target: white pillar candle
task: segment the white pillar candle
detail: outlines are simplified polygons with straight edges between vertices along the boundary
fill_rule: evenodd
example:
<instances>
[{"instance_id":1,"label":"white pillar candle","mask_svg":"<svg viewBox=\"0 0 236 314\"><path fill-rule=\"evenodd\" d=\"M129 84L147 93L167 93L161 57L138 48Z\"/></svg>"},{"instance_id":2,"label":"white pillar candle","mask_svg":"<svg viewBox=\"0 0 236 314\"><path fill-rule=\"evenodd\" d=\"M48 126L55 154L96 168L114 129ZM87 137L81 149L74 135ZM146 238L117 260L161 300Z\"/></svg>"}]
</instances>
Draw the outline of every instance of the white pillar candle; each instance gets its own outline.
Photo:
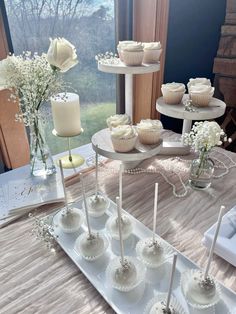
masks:
<instances>
[{"instance_id":1,"label":"white pillar candle","mask_svg":"<svg viewBox=\"0 0 236 314\"><path fill-rule=\"evenodd\" d=\"M72 93L60 93L50 98L51 100L52 114L53 118L54 128L59 136L63 136L67 137L74 136L80 134L81 130L80 112L80 108L79 95Z\"/></svg>"}]
</instances>

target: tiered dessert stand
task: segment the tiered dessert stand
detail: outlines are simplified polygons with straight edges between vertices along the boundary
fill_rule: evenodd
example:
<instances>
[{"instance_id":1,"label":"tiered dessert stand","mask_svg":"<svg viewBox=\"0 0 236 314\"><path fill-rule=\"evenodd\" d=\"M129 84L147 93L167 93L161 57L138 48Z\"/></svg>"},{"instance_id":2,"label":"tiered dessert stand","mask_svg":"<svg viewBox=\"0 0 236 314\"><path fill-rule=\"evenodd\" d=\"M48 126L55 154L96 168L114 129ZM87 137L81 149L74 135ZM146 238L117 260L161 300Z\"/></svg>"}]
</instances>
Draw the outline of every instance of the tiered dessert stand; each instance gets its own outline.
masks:
<instances>
[{"instance_id":1,"label":"tiered dessert stand","mask_svg":"<svg viewBox=\"0 0 236 314\"><path fill-rule=\"evenodd\" d=\"M135 167L143 160L159 154L160 155L184 155L190 153L190 147L184 146L182 141L164 141L154 147L150 145L143 145L140 150L140 142L135 151L128 153L116 153L113 148L110 138L109 129L104 129L93 135L92 140L93 149L99 154L112 159L123 161L126 169ZM163 97L157 98L156 107L157 111L164 115L179 119L183 119L183 125L182 134L187 133L191 130L192 122L194 120L205 120L218 118L224 114L226 106L226 104L222 101L213 97L208 107L194 107L194 111L187 111L183 103L190 97L186 93L181 104L173 105L169 105L164 102ZM98 70L108 73L121 74L125 74L125 111L132 119L133 113L133 74L139 74L152 73L160 70L160 63L152 64L144 64L140 66L126 66L123 62L119 61L120 62L108 63L98 63Z\"/></svg>"},{"instance_id":2,"label":"tiered dessert stand","mask_svg":"<svg viewBox=\"0 0 236 314\"><path fill-rule=\"evenodd\" d=\"M151 64L143 64L140 66L126 66L123 62L119 61L118 63L109 63L111 64L105 63L98 63L98 70L102 71L103 72L117 74L124 74L125 76L125 111L131 118L132 120L133 114L133 75L136 74L143 74L157 72L160 70L160 65L159 63Z\"/></svg>"},{"instance_id":3,"label":"tiered dessert stand","mask_svg":"<svg viewBox=\"0 0 236 314\"><path fill-rule=\"evenodd\" d=\"M208 107L194 107L194 111L189 111L185 110L184 102L190 97L186 94L184 96L181 104L173 105L166 104L163 99L163 97L157 98L156 107L157 111L165 115L170 117L179 119L183 119L183 123L182 134L189 133L191 129L193 119L194 120L208 120L217 118L223 115L225 111L226 105L224 102L216 98L212 98ZM159 154L168 155L183 155L189 153L189 147L184 146L182 141L177 142L163 141L163 147Z\"/></svg>"}]
</instances>

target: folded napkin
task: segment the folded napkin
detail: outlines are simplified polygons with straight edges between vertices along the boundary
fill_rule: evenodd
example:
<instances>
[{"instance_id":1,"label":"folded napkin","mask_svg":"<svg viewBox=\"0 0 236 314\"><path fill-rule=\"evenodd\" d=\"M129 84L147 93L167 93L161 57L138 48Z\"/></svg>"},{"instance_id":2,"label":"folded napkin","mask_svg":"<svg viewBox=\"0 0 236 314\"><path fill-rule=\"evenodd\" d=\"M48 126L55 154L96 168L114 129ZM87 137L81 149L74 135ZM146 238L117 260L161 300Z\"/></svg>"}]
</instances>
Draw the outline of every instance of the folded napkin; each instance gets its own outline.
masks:
<instances>
[{"instance_id":1,"label":"folded napkin","mask_svg":"<svg viewBox=\"0 0 236 314\"><path fill-rule=\"evenodd\" d=\"M214 251L215 253L227 261L231 264L236 267L236 206L234 206L228 213L223 216L221 225ZM214 235L216 227L216 223L213 226L204 233L204 237L202 241L202 242L206 247L210 249L211 245Z\"/></svg>"}]
</instances>

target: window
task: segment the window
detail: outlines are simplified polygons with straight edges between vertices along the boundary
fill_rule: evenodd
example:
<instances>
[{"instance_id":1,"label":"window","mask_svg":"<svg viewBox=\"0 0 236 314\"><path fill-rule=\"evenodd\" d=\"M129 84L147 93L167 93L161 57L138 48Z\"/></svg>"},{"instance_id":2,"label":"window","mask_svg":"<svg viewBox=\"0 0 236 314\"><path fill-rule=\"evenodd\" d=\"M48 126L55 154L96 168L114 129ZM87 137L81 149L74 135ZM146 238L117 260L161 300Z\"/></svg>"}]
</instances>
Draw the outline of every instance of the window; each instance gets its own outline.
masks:
<instances>
[{"instance_id":1,"label":"window","mask_svg":"<svg viewBox=\"0 0 236 314\"><path fill-rule=\"evenodd\" d=\"M85 143L89 143L93 134L106 126L106 118L115 112L115 75L98 72L95 60L95 55L102 52L109 51L114 51L115 43L114 0L45 0L5 0L6 7L14 51L15 55L20 54L24 51L29 51L41 53L47 51L49 44L49 38L64 37L74 44L77 50L77 54L79 59L79 64L64 75L64 79L70 83L75 92L79 94L81 107L81 122L85 132L81 135L72 139L71 144L72 147L77 147ZM51 114L50 103L43 105L43 113L47 119L45 128L48 142L52 155L67 150L67 143L66 139L56 138L52 135L53 124Z\"/></svg>"}]
</instances>

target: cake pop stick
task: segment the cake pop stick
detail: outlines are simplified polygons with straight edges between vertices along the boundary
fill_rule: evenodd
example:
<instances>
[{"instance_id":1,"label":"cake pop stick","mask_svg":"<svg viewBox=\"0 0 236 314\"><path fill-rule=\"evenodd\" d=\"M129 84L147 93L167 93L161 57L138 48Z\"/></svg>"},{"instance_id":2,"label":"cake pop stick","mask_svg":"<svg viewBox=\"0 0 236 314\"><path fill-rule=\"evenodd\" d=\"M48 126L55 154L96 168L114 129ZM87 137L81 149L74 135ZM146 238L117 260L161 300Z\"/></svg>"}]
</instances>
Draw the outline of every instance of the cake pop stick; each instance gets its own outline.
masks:
<instances>
[{"instance_id":1,"label":"cake pop stick","mask_svg":"<svg viewBox=\"0 0 236 314\"><path fill-rule=\"evenodd\" d=\"M84 203L86 218L87 225L88 229L89 236L91 237L92 233L91 235L91 230L89 220L88 210L86 197L85 192L83 177L82 173L79 174L82 186L82 191L83 195Z\"/></svg>"},{"instance_id":2,"label":"cake pop stick","mask_svg":"<svg viewBox=\"0 0 236 314\"><path fill-rule=\"evenodd\" d=\"M220 227L224 210L225 210L225 206L221 206L219 213L218 220L217 219L217 224L213 240L211 246L209 255L207 264L204 275L204 279L206 279L208 275L208 273L210 266L212 258L213 255L216 242Z\"/></svg>"},{"instance_id":3,"label":"cake pop stick","mask_svg":"<svg viewBox=\"0 0 236 314\"><path fill-rule=\"evenodd\" d=\"M173 256L173 260L172 267L171 276L169 286L167 297L166 306L166 313L169 313L169 307L170 303L171 295L173 284L174 277L176 265L177 258L177 254L175 253Z\"/></svg>"},{"instance_id":4,"label":"cake pop stick","mask_svg":"<svg viewBox=\"0 0 236 314\"><path fill-rule=\"evenodd\" d=\"M119 170L119 195L120 205L122 209L122 196L123 198L122 191L122 175L123 169L123 165L121 162Z\"/></svg>"},{"instance_id":5,"label":"cake pop stick","mask_svg":"<svg viewBox=\"0 0 236 314\"><path fill-rule=\"evenodd\" d=\"M121 216L121 205L120 198L118 197L116 197L117 210L118 214L118 219L119 235L120 247L121 259L121 263L123 267L124 264L124 251L123 238L122 233Z\"/></svg>"},{"instance_id":6,"label":"cake pop stick","mask_svg":"<svg viewBox=\"0 0 236 314\"><path fill-rule=\"evenodd\" d=\"M95 168L96 166L95 172L96 170L95 175L96 176L95 183L95 194L97 198L98 194L98 154L96 150L95 157ZM96 148L98 148L98 145L96 145Z\"/></svg>"},{"instance_id":7,"label":"cake pop stick","mask_svg":"<svg viewBox=\"0 0 236 314\"><path fill-rule=\"evenodd\" d=\"M65 197L65 202L67 210L68 211L69 211L68 202L66 190L65 185L65 181L63 169L61 159L59 159L59 164L61 177L63 188L64 193Z\"/></svg>"},{"instance_id":8,"label":"cake pop stick","mask_svg":"<svg viewBox=\"0 0 236 314\"><path fill-rule=\"evenodd\" d=\"M155 183L155 189L154 204L154 209L153 224L153 243L155 242L155 238L156 226L157 214L157 210L158 194L158 183Z\"/></svg>"}]
</instances>

